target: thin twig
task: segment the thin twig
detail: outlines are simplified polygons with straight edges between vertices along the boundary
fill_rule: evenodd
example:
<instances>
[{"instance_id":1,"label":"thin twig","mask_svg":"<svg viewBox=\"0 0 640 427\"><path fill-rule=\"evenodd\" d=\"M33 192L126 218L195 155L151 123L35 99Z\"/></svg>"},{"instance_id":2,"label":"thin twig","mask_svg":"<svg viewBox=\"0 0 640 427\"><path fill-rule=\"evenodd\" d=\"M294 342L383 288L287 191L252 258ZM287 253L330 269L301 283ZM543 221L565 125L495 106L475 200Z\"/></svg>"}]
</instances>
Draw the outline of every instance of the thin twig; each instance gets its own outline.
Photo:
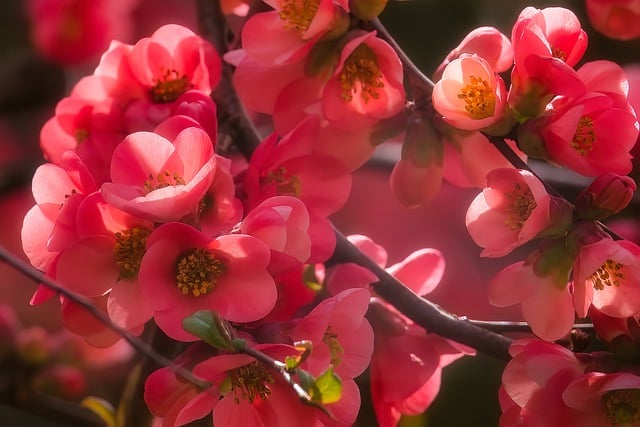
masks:
<instances>
[{"instance_id":1,"label":"thin twig","mask_svg":"<svg viewBox=\"0 0 640 427\"><path fill-rule=\"evenodd\" d=\"M466 321L477 326L496 332L531 332L531 327L529 323L521 321L488 321L480 320L466 319ZM594 327L592 323L577 323L572 326L572 329L593 329Z\"/></svg>"},{"instance_id":2,"label":"thin twig","mask_svg":"<svg viewBox=\"0 0 640 427\"><path fill-rule=\"evenodd\" d=\"M0 260L4 261L15 269L36 282L41 284L74 302L85 310L111 330L127 341L135 350L149 358L159 365L168 367L174 371L177 375L201 388L206 388L211 384L195 376L189 371L180 366L176 365L169 359L158 353L139 338L131 334L125 329L113 323L107 315L95 308L90 300L66 289L61 285L50 278L32 266L21 260L0 245Z\"/></svg>"}]
</instances>

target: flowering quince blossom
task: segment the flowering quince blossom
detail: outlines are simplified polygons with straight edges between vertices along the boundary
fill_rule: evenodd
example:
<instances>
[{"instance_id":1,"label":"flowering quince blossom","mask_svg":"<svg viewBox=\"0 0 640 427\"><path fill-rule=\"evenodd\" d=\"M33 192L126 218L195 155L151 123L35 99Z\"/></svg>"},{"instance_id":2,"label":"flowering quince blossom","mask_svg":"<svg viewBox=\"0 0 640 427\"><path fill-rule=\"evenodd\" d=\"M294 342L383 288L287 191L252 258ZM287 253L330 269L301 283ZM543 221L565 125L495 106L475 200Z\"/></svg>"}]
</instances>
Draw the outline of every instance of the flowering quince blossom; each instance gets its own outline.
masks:
<instances>
[{"instance_id":1,"label":"flowering quince blossom","mask_svg":"<svg viewBox=\"0 0 640 427\"><path fill-rule=\"evenodd\" d=\"M198 363L193 369L194 374L212 384L207 390L200 391L193 385L179 381L173 372L167 368L161 368L150 375L145 382L145 400L153 413L162 418L163 426L180 426L201 418L212 412L214 425L231 426L268 427L316 425L316 412L310 407L301 404L291 388L277 375L250 356L241 354L220 354ZM277 360L298 356L300 351L292 346L280 344L255 344L256 349Z\"/></svg>"},{"instance_id":2,"label":"flowering quince blossom","mask_svg":"<svg viewBox=\"0 0 640 427\"><path fill-rule=\"evenodd\" d=\"M640 37L640 3L636 0L620 0L616 1L606 0L585 0L587 13L591 23L596 30L608 37L621 40L629 40Z\"/></svg>"},{"instance_id":3,"label":"flowering quince blossom","mask_svg":"<svg viewBox=\"0 0 640 427\"><path fill-rule=\"evenodd\" d=\"M634 112L627 102L628 82L621 67L609 61L593 61L582 66L577 73L584 85L584 94L575 100L557 96L548 106L550 115L542 130L545 148L551 159L583 175L594 176L608 172L624 175L631 171L631 156L629 152L634 146L638 136L638 123Z\"/></svg>"},{"instance_id":4,"label":"flowering quince blossom","mask_svg":"<svg viewBox=\"0 0 640 427\"><path fill-rule=\"evenodd\" d=\"M505 168L492 170L487 176L487 187L472 202L467 211L466 220L467 229L474 242L484 248L480 256L499 257L507 254L517 247L535 238L552 223L552 198L546 191L542 182L528 171Z\"/></svg>"},{"instance_id":5,"label":"flowering quince blossom","mask_svg":"<svg viewBox=\"0 0 640 427\"><path fill-rule=\"evenodd\" d=\"M535 334L542 339L552 341L564 337L572 328L575 316L575 310L568 283L573 260L565 246L564 241L546 241L524 261L513 263L498 272L490 281L488 287L488 296L491 304L500 307L510 306L520 302L523 316Z\"/></svg>"},{"instance_id":6,"label":"flowering quince blossom","mask_svg":"<svg viewBox=\"0 0 640 427\"><path fill-rule=\"evenodd\" d=\"M640 377L630 372L600 372L599 359L592 354L576 354L556 344L524 339L516 341L511 345L510 352L513 358L506 366L503 374L500 395L500 403L503 413L500 419L500 426L508 427L517 426L565 426L569 427L636 426L640 424ZM606 369L606 359L603 359L602 367ZM600 356L605 358L609 355L604 353Z\"/></svg>"},{"instance_id":7,"label":"flowering quince blossom","mask_svg":"<svg viewBox=\"0 0 640 427\"><path fill-rule=\"evenodd\" d=\"M212 182L216 164L211 141L205 132L198 128L193 127L180 132L172 142L154 133L148 132L137 132L129 135L119 144L114 153L111 165L111 182L104 183L101 188L103 196L107 202L124 211L153 221L162 222L177 220L195 213L202 199Z\"/></svg>"},{"instance_id":8,"label":"flowering quince blossom","mask_svg":"<svg viewBox=\"0 0 640 427\"><path fill-rule=\"evenodd\" d=\"M396 52L391 46L376 36L376 31L357 35L342 48L339 61L333 75L327 83L322 95L322 109L324 117L337 127L346 130L355 130L371 126L381 119L392 117L400 112L405 104L405 95L403 85L403 68Z\"/></svg>"},{"instance_id":9,"label":"flowering quince blossom","mask_svg":"<svg viewBox=\"0 0 640 427\"><path fill-rule=\"evenodd\" d=\"M506 88L503 80L492 68L486 60L475 54L464 54L447 64L442 75L442 79L437 82L434 88L432 98L434 107L438 113L442 115L444 121L457 128L467 130L478 130L496 124L504 115L506 103Z\"/></svg>"},{"instance_id":10,"label":"flowering quince blossom","mask_svg":"<svg viewBox=\"0 0 640 427\"><path fill-rule=\"evenodd\" d=\"M254 237L242 234L223 235L212 239L191 226L181 223L166 223L155 229L147 239L147 249L141 263L138 275L141 293L150 303L156 323L169 336L180 341L196 341L196 337L182 329L182 319L200 310L216 311L223 319L235 322L251 322L266 316L275 305L277 293L273 277L266 271L270 258L269 248L260 240Z\"/></svg>"},{"instance_id":11,"label":"flowering quince blossom","mask_svg":"<svg viewBox=\"0 0 640 427\"><path fill-rule=\"evenodd\" d=\"M585 245L580 248L575 262L573 288L576 310L581 317L585 317L590 304L603 313L612 317L631 317L640 313L640 285L638 281L640 277L640 248L632 242L624 240L615 241L609 238L604 238L593 243Z\"/></svg>"},{"instance_id":12,"label":"flowering quince blossom","mask_svg":"<svg viewBox=\"0 0 640 427\"><path fill-rule=\"evenodd\" d=\"M254 14L246 23L242 32L242 45L247 54L259 61L264 63L275 64L297 61L306 56L316 43L324 37L327 33L342 27L346 29L345 21L347 17L339 6L332 0L313 0L301 3L290 0L268 0L264 2L275 9L272 11Z\"/></svg>"}]
</instances>

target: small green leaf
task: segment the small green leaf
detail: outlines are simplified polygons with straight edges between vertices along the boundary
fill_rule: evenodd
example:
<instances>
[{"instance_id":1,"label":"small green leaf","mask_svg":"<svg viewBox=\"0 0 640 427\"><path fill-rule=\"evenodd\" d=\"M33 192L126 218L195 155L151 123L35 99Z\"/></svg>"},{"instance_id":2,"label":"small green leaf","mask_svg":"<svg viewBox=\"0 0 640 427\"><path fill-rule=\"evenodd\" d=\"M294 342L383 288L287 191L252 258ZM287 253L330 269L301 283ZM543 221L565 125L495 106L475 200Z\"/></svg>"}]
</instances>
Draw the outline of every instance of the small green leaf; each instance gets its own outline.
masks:
<instances>
[{"instance_id":1,"label":"small green leaf","mask_svg":"<svg viewBox=\"0 0 640 427\"><path fill-rule=\"evenodd\" d=\"M210 311L199 311L184 319L182 323L184 330L203 340L203 341L216 348L226 350L235 350L231 341L229 328L217 314Z\"/></svg>"},{"instance_id":2,"label":"small green leaf","mask_svg":"<svg viewBox=\"0 0 640 427\"><path fill-rule=\"evenodd\" d=\"M310 393L312 399L318 401L323 404L330 404L339 401L341 397L342 385L340 378L333 372L333 367L329 367L326 371L317 378L315 382L315 387L310 391L313 392L315 388L318 391L319 395L317 395Z\"/></svg>"}]
</instances>

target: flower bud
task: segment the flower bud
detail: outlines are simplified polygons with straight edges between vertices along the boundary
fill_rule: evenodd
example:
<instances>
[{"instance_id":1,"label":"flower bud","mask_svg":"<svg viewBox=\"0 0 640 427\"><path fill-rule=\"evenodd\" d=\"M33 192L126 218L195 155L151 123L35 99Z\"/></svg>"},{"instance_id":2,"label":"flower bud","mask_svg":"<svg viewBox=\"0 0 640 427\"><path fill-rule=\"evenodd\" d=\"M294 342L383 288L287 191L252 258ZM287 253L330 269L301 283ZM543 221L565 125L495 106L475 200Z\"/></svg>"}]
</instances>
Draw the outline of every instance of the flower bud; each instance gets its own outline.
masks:
<instances>
[{"instance_id":1,"label":"flower bud","mask_svg":"<svg viewBox=\"0 0 640 427\"><path fill-rule=\"evenodd\" d=\"M85 375L78 368L68 365L53 365L40 372L34 377L32 385L35 390L42 393L67 400L71 400L79 398L85 394L87 386Z\"/></svg>"},{"instance_id":2,"label":"flower bud","mask_svg":"<svg viewBox=\"0 0 640 427\"><path fill-rule=\"evenodd\" d=\"M52 345L47 331L43 328L37 326L31 328L25 329L20 332L17 338L16 349L19 360L31 366L40 366L47 362L51 357L52 353Z\"/></svg>"},{"instance_id":3,"label":"flower bud","mask_svg":"<svg viewBox=\"0 0 640 427\"><path fill-rule=\"evenodd\" d=\"M617 213L624 209L630 202L636 189L636 185L632 178L611 173L607 173L597 177L590 186L581 192L578 196L575 204L575 208L578 215L587 219L600 220Z\"/></svg>"}]
</instances>

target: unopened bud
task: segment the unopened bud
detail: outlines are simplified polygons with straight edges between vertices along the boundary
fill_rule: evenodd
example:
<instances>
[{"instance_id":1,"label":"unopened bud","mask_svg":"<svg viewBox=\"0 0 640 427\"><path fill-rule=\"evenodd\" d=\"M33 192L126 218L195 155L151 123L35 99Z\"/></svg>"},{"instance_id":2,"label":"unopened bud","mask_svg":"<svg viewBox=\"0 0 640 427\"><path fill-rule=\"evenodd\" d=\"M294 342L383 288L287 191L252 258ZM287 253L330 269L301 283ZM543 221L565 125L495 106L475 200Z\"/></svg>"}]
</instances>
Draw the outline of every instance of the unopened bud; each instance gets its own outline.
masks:
<instances>
[{"instance_id":1,"label":"unopened bud","mask_svg":"<svg viewBox=\"0 0 640 427\"><path fill-rule=\"evenodd\" d=\"M78 368L68 365L53 365L38 373L34 378L32 383L34 390L52 396L67 400L72 400L77 399L84 395L86 391L86 379L84 374Z\"/></svg>"},{"instance_id":2,"label":"unopened bud","mask_svg":"<svg viewBox=\"0 0 640 427\"><path fill-rule=\"evenodd\" d=\"M627 207L631 200L636 189L636 185L633 179L628 176L622 176L612 173L607 173L597 177L590 186L581 192L578 196L575 205L576 213L583 218L595 220L600 220L615 214Z\"/></svg>"},{"instance_id":3,"label":"unopened bud","mask_svg":"<svg viewBox=\"0 0 640 427\"><path fill-rule=\"evenodd\" d=\"M350 10L353 15L362 20L368 21L374 19L380 15L384 9L387 3L387 0L349 0Z\"/></svg>"},{"instance_id":4,"label":"unopened bud","mask_svg":"<svg viewBox=\"0 0 640 427\"><path fill-rule=\"evenodd\" d=\"M48 333L45 329L36 326L31 328L22 330L18 335L16 345L16 352L19 358L22 362L32 366L39 366L44 364L50 359L52 352L52 345Z\"/></svg>"}]
</instances>

